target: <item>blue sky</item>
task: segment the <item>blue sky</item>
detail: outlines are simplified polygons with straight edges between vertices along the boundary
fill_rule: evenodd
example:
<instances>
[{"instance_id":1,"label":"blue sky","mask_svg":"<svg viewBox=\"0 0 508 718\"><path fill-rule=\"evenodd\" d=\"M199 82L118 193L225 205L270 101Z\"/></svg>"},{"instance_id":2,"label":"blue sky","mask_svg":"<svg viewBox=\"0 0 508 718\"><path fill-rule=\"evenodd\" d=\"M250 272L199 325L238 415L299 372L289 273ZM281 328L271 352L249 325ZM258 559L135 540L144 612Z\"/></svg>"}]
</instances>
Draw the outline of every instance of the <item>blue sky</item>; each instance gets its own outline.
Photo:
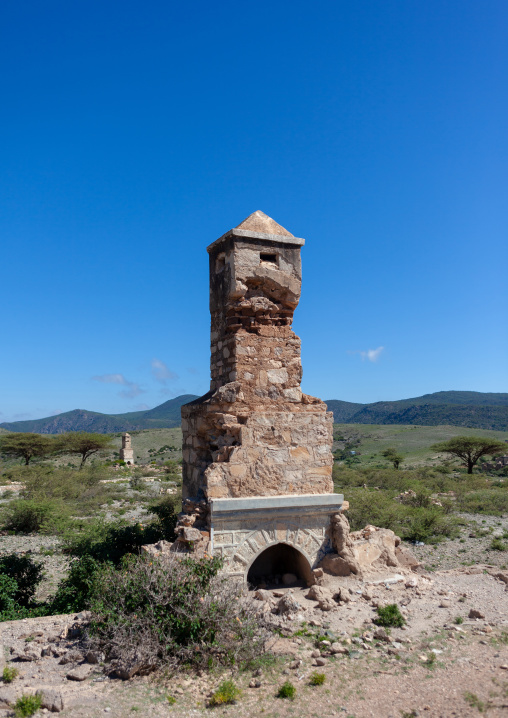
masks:
<instances>
[{"instance_id":1,"label":"blue sky","mask_svg":"<svg viewBox=\"0 0 508 718\"><path fill-rule=\"evenodd\" d=\"M76 408L116 413L154 406L180 393L205 393L209 379L209 338L207 245L258 208L307 242L303 252L303 292L293 326L303 341L304 391L322 397L364 402L410 397L441 390L507 391L508 151L508 6L505 0L406 0L211 2L4 0L0 8L0 149L1 331L0 376L0 421L39 417Z\"/></svg>"}]
</instances>

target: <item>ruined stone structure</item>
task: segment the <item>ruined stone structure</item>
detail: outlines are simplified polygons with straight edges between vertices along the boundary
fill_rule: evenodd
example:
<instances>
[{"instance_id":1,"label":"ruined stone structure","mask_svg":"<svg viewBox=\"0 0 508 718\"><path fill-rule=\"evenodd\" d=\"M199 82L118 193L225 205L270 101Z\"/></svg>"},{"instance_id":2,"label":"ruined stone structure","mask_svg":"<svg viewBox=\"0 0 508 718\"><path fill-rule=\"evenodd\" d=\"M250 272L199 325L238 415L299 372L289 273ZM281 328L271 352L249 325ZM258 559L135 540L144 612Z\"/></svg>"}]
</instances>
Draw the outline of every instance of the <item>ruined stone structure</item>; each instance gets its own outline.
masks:
<instances>
[{"instance_id":1,"label":"ruined stone structure","mask_svg":"<svg viewBox=\"0 0 508 718\"><path fill-rule=\"evenodd\" d=\"M209 394L182 407L184 516L180 526L180 543L195 547L201 538L209 551L226 557L228 572L246 577L294 564L292 569L304 578L330 548L329 529L330 515L340 510L342 497L332 493L332 415L321 400L303 394L300 387L301 377L300 340L290 328L301 290L301 267L300 252L305 240L297 238L259 210L208 246L210 271L211 351L211 382Z\"/></svg>"},{"instance_id":2,"label":"ruined stone structure","mask_svg":"<svg viewBox=\"0 0 508 718\"><path fill-rule=\"evenodd\" d=\"M122 436L122 446L120 450L120 460L123 460L126 464L130 465L134 465L134 453L131 444L131 437L129 433L123 433Z\"/></svg>"}]
</instances>

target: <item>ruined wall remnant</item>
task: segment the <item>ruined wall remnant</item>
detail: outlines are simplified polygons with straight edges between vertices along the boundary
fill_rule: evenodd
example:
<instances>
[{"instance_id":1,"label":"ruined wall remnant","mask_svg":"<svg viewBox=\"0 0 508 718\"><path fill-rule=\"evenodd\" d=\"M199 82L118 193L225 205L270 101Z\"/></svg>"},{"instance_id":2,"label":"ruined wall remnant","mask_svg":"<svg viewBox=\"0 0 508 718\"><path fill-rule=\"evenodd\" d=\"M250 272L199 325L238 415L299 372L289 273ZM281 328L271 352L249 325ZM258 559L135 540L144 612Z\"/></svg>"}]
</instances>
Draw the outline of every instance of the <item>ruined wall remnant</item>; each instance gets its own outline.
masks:
<instances>
[{"instance_id":1,"label":"ruined wall remnant","mask_svg":"<svg viewBox=\"0 0 508 718\"><path fill-rule=\"evenodd\" d=\"M122 446L120 450L119 456L120 460L123 460L126 464L133 465L134 463L134 453L131 444L131 437L129 433L122 433Z\"/></svg>"},{"instance_id":2,"label":"ruined wall remnant","mask_svg":"<svg viewBox=\"0 0 508 718\"><path fill-rule=\"evenodd\" d=\"M295 237L259 210L209 246L211 333L211 386L207 395L182 408L183 452L183 496L195 499L229 498L299 494L319 494L332 492L332 415L321 400L303 394L300 387L302 372L300 356L300 340L291 329L293 313L298 304L301 287L301 268L300 251L305 241Z\"/></svg>"}]
</instances>

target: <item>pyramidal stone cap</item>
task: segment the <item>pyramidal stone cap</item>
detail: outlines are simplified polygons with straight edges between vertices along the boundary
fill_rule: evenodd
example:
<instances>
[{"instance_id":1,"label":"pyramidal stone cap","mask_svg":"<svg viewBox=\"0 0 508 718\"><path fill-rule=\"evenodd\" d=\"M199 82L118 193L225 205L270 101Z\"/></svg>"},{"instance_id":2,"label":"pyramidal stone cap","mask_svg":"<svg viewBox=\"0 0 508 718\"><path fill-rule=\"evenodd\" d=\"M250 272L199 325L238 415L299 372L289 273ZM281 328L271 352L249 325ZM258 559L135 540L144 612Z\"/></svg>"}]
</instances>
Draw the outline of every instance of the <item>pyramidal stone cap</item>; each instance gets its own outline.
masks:
<instances>
[{"instance_id":1,"label":"pyramidal stone cap","mask_svg":"<svg viewBox=\"0 0 508 718\"><path fill-rule=\"evenodd\" d=\"M233 237L259 239L276 243L280 243L301 246L305 245L305 239L294 237L291 233L262 211L258 210L250 215L237 226L227 232L207 247L207 251L210 252L229 237Z\"/></svg>"}]
</instances>

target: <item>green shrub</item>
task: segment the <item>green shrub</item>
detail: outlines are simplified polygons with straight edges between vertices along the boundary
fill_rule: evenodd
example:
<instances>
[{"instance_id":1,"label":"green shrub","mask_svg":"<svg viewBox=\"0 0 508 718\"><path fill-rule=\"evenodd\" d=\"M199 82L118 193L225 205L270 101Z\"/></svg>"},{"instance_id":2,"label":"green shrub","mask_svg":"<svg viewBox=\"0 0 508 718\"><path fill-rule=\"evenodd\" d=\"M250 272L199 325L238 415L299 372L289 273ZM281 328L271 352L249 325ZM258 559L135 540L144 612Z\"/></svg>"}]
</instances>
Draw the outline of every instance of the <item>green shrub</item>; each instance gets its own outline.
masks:
<instances>
[{"instance_id":1,"label":"green shrub","mask_svg":"<svg viewBox=\"0 0 508 718\"><path fill-rule=\"evenodd\" d=\"M167 540L174 541L176 537L175 534L175 530L178 519L179 504L181 503L181 498L177 496L167 495L149 506L149 511L157 516L167 539Z\"/></svg>"},{"instance_id":2,"label":"green shrub","mask_svg":"<svg viewBox=\"0 0 508 718\"><path fill-rule=\"evenodd\" d=\"M508 546L500 539L502 538L493 538L490 544L490 550L504 551L508 550Z\"/></svg>"},{"instance_id":3,"label":"green shrub","mask_svg":"<svg viewBox=\"0 0 508 718\"><path fill-rule=\"evenodd\" d=\"M13 597L15 601L22 606L27 607L31 604L34 598L37 588L43 577L43 569L42 564L36 563L28 556L19 556L16 554L11 554L0 557L0 574L8 577L16 581L17 587Z\"/></svg>"},{"instance_id":4,"label":"green shrub","mask_svg":"<svg viewBox=\"0 0 508 718\"><path fill-rule=\"evenodd\" d=\"M74 560L71 564L70 569L66 577L62 580L58 586L57 592L51 601L49 610L51 614L67 613L76 612L88 609L90 606L91 598L95 587L96 577L99 571L105 564L89 556L85 555Z\"/></svg>"},{"instance_id":5,"label":"green shrub","mask_svg":"<svg viewBox=\"0 0 508 718\"><path fill-rule=\"evenodd\" d=\"M462 624L464 620L462 616L458 616L454 618L454 623L458 625Z\"/></svg>"},{"instance_id":6,"label":"green shrub","mask_svg":"<svg viewBox=\"0 0 508 718\"><path fill-rule=\"evenodd\" d=\"M42 698L38 695L22 695L16 702L14 706L15 714L16 718L28 718L38 711L42 705Z\"/></svg>"},{"instance_id":7,"label":"green shrub","mask_svg":"<svg viewBox=\"0 0 508 718\"><path fill-rule=\"evenodd\" d=\"M378 606L377 611L378 617L374 620L377 625L385 627L402 627L406 622L397 604L389 604L385 606Z\"/></svg>"},{"instance_id":8,"label":"green shrub","mask_svg":"<svg viewBox=\"0 0 508 718\"><path fill-rule=\"evenodd\" d=\"M207 559L178 558L170 554L164 560L142 556L125 557L118 567L105 566L96 573L91 604L92 617L89 640L108 655L113 651L116 657L126 661L135 658L148 670L164 666L173 667L180 663L208 667L218 664L230 665L251 660L263 651L267 633L250 605L242 603L243 587L223 574L218 574L222 562L219 558Z\"/></svg>"},{"instance_id":9,"label":"green shrub","mask_svg":"<svg viewBox=\"0 0 508 718\"><path fill-rule=\"evenodd\" d=\"M493 488L473 491L466 493L461 493L457 498L457 510L470 513L479 513L500 516L508 512L508 487L504 488L492 487Z\"/></svg>"},{"instance_id":10,"label":"green shrub","mask_svg":"<svg viewBox=\"0 0 508 718\"><path fill-rule=\"evenodd\" d=\"M51 499L26 499L20 498L11 502L4 513L4 529L16 533L26 534L35 533L53 533L64 526L70 515L69 509L60 501Z\"/></svg>"},{"instance_id":11,"label":"green shrub","mask_svg":"<svg viewBox=\"0 0 508 718\"><path fill-rule=\"evenodd\" d=\"M286 681L279 689L277 695L280 698L293 700L296 696L296 688L290 681Z\"/></svg>"},{"instance_id":12,"label":"green shrub","mask_svg":"<svg viewBox=\"0 0 508 718\"><path fill-rule=\"evenodd\" d=\"M323 673L313 672L310 677L310 685L315 686L323 685L326 679L326 675Z\"/></svg>"},{"instance_id":13,"label":"green shrub","mask_svg":"<svg viewBox=\"0 0 508 718\"><path fill-rule=\"evenodd\" d=\"M235 704L241 695L241 691L232 680L224 680L212 695L209 701L209 706L213 707L230 704Z\"/></svg>"},{"instance_id":14,"label":"green shrub","mask_svg":"<svg viewBox=\"0 0 508 718\"><path fill-rule=\"evenodd\" d=\"M444 537L456 537L459 533L459 520L446 515L440 507L434 506L428 508L421 508L413 511L405 517L400 533L402 539L409 541L422 541L430 543L434 543Z\"/></svg>"},{"instance_id":15,"label":"green shrub","mask_svg":"<svg viewBox=\"0 0 508 718\"><path fill-rule=\"evenodd\" d=\"M2 673L2 679L4 683L11 683L19 675L19 671L14 667L9 666L5 666Z\"/></svg>"},{"instance_id":16,"label":"green shrub","mask_svg":"<svg viewBox=\"0 0 508 718\"><path fill-rule=\"evenodd\" d=\"M162 539L173 541L175 537L173 527L168 519L169 526L167 530L164 524L159 518L144 526L139 523L127 525L124 521L110 522L100 519L90 522L84 526L81 533L71 532L64 537L64 552L78 557L89 556L100 562L109 561L117 565L126 554L138 554L142 545L155 543Z\"/></svg>"}]
</instances>

